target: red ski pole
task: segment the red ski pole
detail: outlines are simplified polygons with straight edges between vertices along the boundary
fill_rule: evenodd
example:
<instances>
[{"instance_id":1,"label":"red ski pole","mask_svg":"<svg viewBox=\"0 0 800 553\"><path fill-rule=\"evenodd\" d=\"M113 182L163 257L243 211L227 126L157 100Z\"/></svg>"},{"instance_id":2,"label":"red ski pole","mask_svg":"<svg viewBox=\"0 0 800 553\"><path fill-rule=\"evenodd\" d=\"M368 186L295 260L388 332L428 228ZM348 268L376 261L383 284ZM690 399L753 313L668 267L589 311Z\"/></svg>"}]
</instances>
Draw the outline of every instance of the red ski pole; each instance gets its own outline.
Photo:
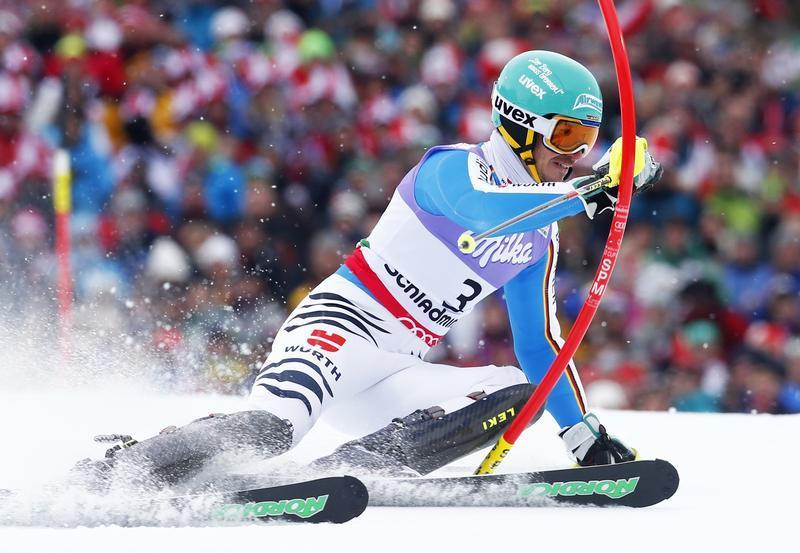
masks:
<instances>
[{"instance_id":1,"label":"red ski pole","mask_svg":"<svg viewBox=\"0 0 800 553\"><path fill-rule=\"evenodd\" d=\"M632 193L636 130L635 109L631 73L622 33L613 0L598 0L604 19L612 51L619 88L622 119L622 158L619 195L610 230L600 263L585 302L560 352L529 400L477 469L474 474L491 474L500 465L532 418L541 408L580 344L596 312L613 271L626 226Z\"/></svg>"}]
</instances>

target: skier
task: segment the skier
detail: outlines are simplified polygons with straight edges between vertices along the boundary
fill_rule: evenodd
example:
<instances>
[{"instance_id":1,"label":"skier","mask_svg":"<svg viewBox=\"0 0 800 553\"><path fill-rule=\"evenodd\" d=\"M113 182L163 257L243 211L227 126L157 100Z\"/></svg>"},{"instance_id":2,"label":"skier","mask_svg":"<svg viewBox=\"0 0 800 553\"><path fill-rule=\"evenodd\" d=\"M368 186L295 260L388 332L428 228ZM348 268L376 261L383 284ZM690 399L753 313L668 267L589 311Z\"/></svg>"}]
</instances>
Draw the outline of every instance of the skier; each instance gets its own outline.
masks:
<instances>
[{"instance_id":1,"label":"skier","mask_svg":"<svg viewBox=\"0 0 800 553\"><path fill-rule=\"evenodd\" d=\"M276 336L271 351L252 387L250 410L202 419L116 452L104 465L145 465L168 482L184 476L221 451L254 447L261 455L278 455L298 443L325 411L330 423L368 435L344 445L314 464L321 469L352 468L395 474L425 474L494 441L513 419L550 366L563 343L556 314L554 282L559 246L557 220L584 212L591 218L616 206L621 140L617 141L596 165L592 176L570 178L575 163L593 148L604 111L600 89L593 75L580 63L552 51L527 51L510 60L500 74L491 95L493 131L487 141L478 145L460 144L431 148L403 179L379 222L336 272L321 283L292 312ZM519 365L460 368L423 361L426 353L440 342L447 331L481 301L503 287ZM560 435L573 459L583 466L634 460L636 452L609 434L587 407L577 370L571 362L548 398L546 408L561 428ZM480 240L472 254L460 253L456 242L465 229L478 234L511 217L608 174L612 183L515 224L502 235ZM646 189L660 180L661 166L648 154L646 140L636 139L635 191Z\"/></svg>"}]
</instances>

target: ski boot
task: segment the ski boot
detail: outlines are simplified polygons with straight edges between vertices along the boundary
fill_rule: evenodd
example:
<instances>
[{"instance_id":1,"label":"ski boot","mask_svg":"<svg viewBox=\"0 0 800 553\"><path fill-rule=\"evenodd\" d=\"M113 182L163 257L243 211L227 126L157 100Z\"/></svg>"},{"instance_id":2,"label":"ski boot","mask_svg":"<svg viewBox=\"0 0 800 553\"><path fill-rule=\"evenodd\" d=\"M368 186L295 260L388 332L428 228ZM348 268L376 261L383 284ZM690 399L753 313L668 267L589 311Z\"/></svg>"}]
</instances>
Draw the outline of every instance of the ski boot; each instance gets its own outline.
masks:
<instances>
[{"instance_id":1,"label":"ski boot","mask_svg":"<svg viewBox=\"0 0 800 553\"><path fill-rule=\"evenodd\" d=\"M564 442L569 453L580 466L605 465L631 461L637 458L637 452L624 444L618 439L609 435L603 425L599 423L597 416L592 413L586 413L582 421L572 426L563 428L559 434Z\"/></svg>"},{"instance_id":2,"label":"ski boot","mask_svg":"<svg viewBox=\"0 0 800 553\"><path fill-rule=\"evenodd\" d=\"M488 395L482 392L469 396L477 401L448 415L439 407L417 410L405 417L395 419L387 426L373 433L340 446L331 454L313 462L310 467L325 472L334 472L345 470L357 474L395 477L424 475L477 450L495 441L515 417L535 389L533 384L520 384L500 390ZM538 420L541 410L532 421Z\"/></svg>"},{"instance_id":3,"label":"ski boot","mask_svg":"<svg viewBox=\"0 0 800 553\"><path fill-rule=\"evenodd\" d=\"M119 482L130 487L150 490L159 489L189 480L211 461L223 453L253 453L265 458L276 456L288 450L292 442L292 427L290 423L265 411L245 411L229 414L213 414L194 421L182 427L169 426L157 435L139 442L126 435L113 434L95 437L98 442L121 442L107 450L104 458L99 460L84 459L76 464L71 473L71 481L95 492L106 492L112 484Z\"/></svg>"}]
</instances>

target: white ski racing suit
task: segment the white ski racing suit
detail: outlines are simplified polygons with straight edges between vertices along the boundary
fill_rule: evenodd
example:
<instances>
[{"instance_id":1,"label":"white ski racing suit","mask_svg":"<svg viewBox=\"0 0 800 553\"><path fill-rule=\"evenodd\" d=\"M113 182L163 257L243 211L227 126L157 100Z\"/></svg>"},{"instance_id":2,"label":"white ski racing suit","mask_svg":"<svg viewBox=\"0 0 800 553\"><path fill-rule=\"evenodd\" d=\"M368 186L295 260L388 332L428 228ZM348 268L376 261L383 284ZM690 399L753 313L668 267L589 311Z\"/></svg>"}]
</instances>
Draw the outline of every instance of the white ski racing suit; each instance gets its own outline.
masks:
<instances>
[{"instance_id":1,"label":"white ski racing suit","mask_svg":"<svg viewBox=\"0 0 800 553\"><path fill-rule=\"evenodd\" d=\"M584 206L577 198L511 227L505 234L480 240L473 254L460 253L457 238L466 230L479 233L510 217L572 190L569 183L533 183L523 165L496 131L488 141L479 145L461 144L431 148L401 182L384 214L368 238L361 241L339 270L316 287L289 316L276 337L271 352L254 383L250 403L292 422L296 444L325 411L326 419L352 434L366 434L416 410L436 405L450 412L470 404L471 393L490 392L527 381L538 383L563 345L555 312L554 278L558 252L558 219L581 212ZM498 289L503 288L520 368L509 366L456 367L425 362L422 358L475 305ZM562 427L577 423L585 412L585 399L575 367L571 363L549 397L546 407Z\"/></svg>"}]
</instances>

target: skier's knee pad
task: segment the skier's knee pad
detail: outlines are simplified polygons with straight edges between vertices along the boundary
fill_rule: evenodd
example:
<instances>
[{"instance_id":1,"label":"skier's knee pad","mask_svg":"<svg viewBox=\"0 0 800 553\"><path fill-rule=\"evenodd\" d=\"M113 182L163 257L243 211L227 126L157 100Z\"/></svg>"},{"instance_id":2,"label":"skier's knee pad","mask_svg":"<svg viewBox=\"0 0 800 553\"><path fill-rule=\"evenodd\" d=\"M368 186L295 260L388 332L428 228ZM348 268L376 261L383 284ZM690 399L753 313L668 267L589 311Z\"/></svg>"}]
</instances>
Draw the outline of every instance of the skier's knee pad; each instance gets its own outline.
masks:
<instances>
[{"instance_id":1,"label":"skier's knee pad","mask_svg":"<svg viewBox=\"0 0 800 553\"><path fill-rule=\"evenodd\" d=\"M490 394L475 394L473 403L452 413L446 414L437 407L417 411L401 419L396 419L387 426L371 434L340 446L334 453L315 462L316 467L328 470L344 467L362 469L371 472L403 473L410 469L420 474L426 474L479 449L496 440L518 414L535 389L535 384L519 384L502 389ZM541 415L541 409L531 421L535 422Z\"/></svg>"}]
</instances>

